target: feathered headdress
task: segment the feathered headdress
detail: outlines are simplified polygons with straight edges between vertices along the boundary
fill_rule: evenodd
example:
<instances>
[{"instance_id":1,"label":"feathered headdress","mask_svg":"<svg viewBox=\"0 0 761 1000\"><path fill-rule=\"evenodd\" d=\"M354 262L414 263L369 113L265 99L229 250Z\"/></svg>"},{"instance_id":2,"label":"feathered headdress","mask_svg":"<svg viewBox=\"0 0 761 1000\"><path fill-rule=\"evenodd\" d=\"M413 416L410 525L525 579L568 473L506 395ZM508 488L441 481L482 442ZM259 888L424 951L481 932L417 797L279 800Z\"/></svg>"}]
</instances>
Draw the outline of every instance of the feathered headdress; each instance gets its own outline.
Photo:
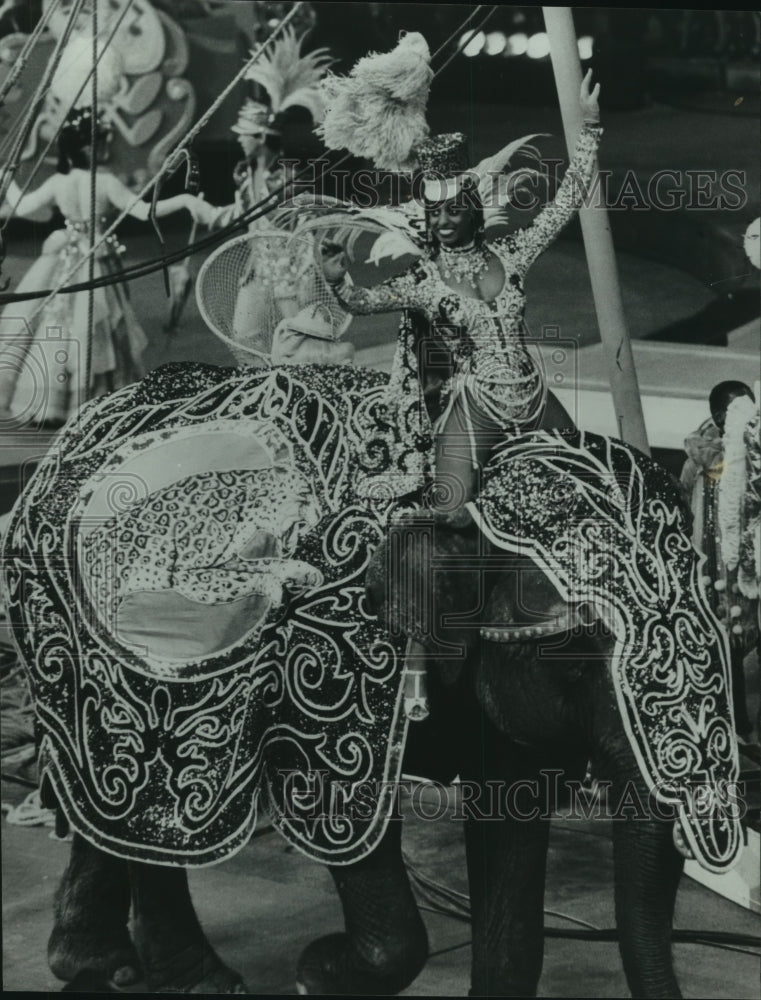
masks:
<instances>
[{"instance_id":1,"label":"feathered headdress","mask_svg":"<svg viewBox=\"0 0 761 1000\"><path fill-rule=\"evenodd\" d=\"M540 154L530 142L536 135L525 136L510 143L496 154L471 167L467 139L461 132L430 136L425 114L433 74L428 45L420 33L405 34L392 52L362 57L346 77L326 76L321 86L327 106L323 122L316 130L330 149L346 149L355 155L369 158L377 169L400 173L421 172L424 183L424 196L428 201L453 198L463 187L475 189L484 208L485 224L490 225L503 221L505 209L517 187L537 174L536 170L524 167L505 175L504 170L518 151L536 160ZM389 237L381 246L401 245Z\"/></svg>"},{"instance_id":2,"label":"feathered headdress","mask_svg":"<svg viewBox=\"0 0 761 1000\"><path fill-rule=\"evenodd\" d=\"M269 114L266 124L271 125L275 117L290 107L299 106L307 109L315 122L321 122L324 112L324 104L319 85L328 68L334 61L327 48L321 48L302 56L301 51L305 36L297 39L294 31L289 27L283 34L246 72L245 78L258 84L267 92L270 102Z\"/></svg>"},{"instance_id":3,"label":"feathered headdress","mask_svg":"<svg viewBox=\"0 0 761 1000\"><path fill-rule=\"evenodd\" d=\"M372 54L359 60L347 77L340 77L330 74L323 79L322 90L326 106L325 116L317 132L329 148L347 150L355 155L370 159L378 169L399 172L410 171L414 166L413 150L427 138L429 131L425 116L430 86L433 76L428 45L421 34L413 32L405 35L392 52L381 54Z\"/></svg>"}]
</instances>

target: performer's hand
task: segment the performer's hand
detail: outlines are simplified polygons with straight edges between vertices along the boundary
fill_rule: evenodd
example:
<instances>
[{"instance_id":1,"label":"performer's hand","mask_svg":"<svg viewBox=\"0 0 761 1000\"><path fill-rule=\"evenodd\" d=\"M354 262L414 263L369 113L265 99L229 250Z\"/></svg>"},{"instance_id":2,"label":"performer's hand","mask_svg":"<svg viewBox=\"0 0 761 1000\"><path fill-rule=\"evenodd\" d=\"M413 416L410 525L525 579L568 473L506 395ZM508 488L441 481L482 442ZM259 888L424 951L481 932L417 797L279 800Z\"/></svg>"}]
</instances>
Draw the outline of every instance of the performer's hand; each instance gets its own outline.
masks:
<instances>
[{"instance_id":1,"label":"performer's hand","mask_svg":"<svg viewBox=\"0 0 761 1000\"><path fill-rule=\"evenodd\" d=\"M214 208L205 202L203 194L197 196L187 195L187 207L194 221L204 226L211 228L216 214Z\"/></svg>"},{"instance_id":2,"label":"performer's hand","mask_svg":"<svg viewBox=\"0 0 761 1000\"><path fill-rule=\"evenodd\" d=\"M19 186L12 177L7 188L4 200L0 204L0 218L5 219L12 215L14 207L22 199L22 192ZM4 164L0 168L0 174L4 168Z\"/></svg>"},{"instance_id":3,"label":"performer's hand","mask_svg":"<svg viewBox=\"0 0 761 1000\"><path fill-rule=\"evenodd\" d=\"M320 245L321 261L323 274L328 284L339 284L343 279L347 271L347 264L344 246L334 241L326 240Z\"/></svg>"},{"instance_id":4,"label":"performer's hand","mask_svg":"<svg viewBox=\"0 0 761 1000\"><path fill-rule=\"evenodd\" d=\"M584 121L591 123L598 123L600 120L600 112L598 100L600 91L600 85L598 82L590 92L592 77L592 71L590 68L582 81L580 93L580 104Z\"/></svg>"}]
</instances>

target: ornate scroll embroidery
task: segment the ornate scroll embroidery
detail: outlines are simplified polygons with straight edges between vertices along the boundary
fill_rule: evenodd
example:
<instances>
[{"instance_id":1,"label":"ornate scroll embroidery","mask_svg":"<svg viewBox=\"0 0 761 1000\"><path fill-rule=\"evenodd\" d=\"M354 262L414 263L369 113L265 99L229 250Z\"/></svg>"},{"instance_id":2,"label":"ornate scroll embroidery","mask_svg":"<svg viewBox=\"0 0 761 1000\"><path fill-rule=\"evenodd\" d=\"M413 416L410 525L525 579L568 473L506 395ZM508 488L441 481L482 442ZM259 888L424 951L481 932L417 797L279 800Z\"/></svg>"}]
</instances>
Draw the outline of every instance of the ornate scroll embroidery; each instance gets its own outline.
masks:
<instances>
[{"instance_id":1,"label":"ornate scroll embroidery","mask_svg":"<svg viewBox=\"0 0 761 1000\"><path fill-rule=\"evenodd\" d=\"M617 641L613 661L613 679L624 724L642 774L658 799L678 805L687 840L702 866L721 872L735 860L741 844L734 785L739 773L731 707L729 661L725 632L711 610L702 580L702 558L691 545L678 488L660 467L621 442L589 434L565 434L533 433L506 444L492 466L482 494L474 507L485 533L498 547L530 555L569 602L591 601L610 622Z\"/></svg>"}]
</instances>

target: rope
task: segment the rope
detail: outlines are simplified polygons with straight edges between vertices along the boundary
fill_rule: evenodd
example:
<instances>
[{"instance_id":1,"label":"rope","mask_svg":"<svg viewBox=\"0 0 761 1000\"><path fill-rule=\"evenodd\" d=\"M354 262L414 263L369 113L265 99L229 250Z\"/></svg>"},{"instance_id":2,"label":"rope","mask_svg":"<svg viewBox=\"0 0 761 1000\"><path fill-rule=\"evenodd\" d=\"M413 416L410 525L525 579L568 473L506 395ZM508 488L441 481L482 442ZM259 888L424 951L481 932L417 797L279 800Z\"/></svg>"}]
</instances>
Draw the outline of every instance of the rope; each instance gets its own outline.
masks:
<instances>
[{"instance_id":1,"label":"rope","mask_svg":"<svg viewBox=\"0 0 761 1000\"><path fill-rule=\"evenodd\" d=\"M43 75L28 105L28 111L18 133L14 135L9 157L3 168L2 179L0 179L0 203L4 200L12 177L19 165L19 158L40 108L43 103L53 76L62 56L64 48L72 32L74 22L85 0L75 0L75 9L72 10L71 17L56 44L54 51ZM3 150L5 156L6 140Z\"/></svg>"},{"instance_id":2,"label":"rope","mask_svg":"<svg viewBox=\"0 0 761 1000\"><path fill-rule=\"evenodd\" d=\"M3 802L0 807L6 815L6 822L11 825L22 826L36 826L55 827L55 811L42 806L39 789L29 793L22 803L16 806Z\"/></svg>"},{"instance_id":3,"label":"rope","mask_svg":"<svg viewBox=\"0 0 761 1000\"><path fill-rule=\"evenodd\" d=\"M60 37L46 69L35 92L33 101L25 120L13 145L9 160L5 165L0 180L0 205L4 201L12 178L19 165L19 158L35 120L46 97L54 74L57 68L66 45L73 30L75 22L86 0L74 0L74 4L65 28Z\"/></svg>"},{"instance_id":4,"label":"rope","mask_svg":"<svg viewBox=\"0 0 761 1000\"><path fill-rule=\"evenodd\" d=\"M58 138L65 123L65 116L60 122L55 132L46 145L27 177L21 189L19 199L12 208L11 213L0 225L0 233L4 232L17 208L21 198L25 195L44 162L51 148ZM127 0L108 37L101 50L97 61L88 73L74 98L72 106L76 104L90 80L95 68L112 42L118 30L135 0Z\"/></svg>"},{"instance_id":5,"label":"rope","mask_svg":"<svg viewBox=\"0 0 761 1000\"><path fill-rule=\"evenodd\" d=\"M48 7L27 39L8 76L0 88L0 108L4 107L6 97L15 84L26 66L30 54L33 48L61 0L55 0ZM13 124L8 130L0 145L0 157L5 158L5 153L9 146L15 141L20 123L28 111L34 99L34 92L26 100L24 105L17 115Z\"/></svg>"},{"instance_id":6,"label":"rope","mask_svg":"<svg viewBox=\"0 0 761 1000\"><path fill-rule=\"evenodd\" d=\"M173 157L194 139L197 134L248 70L272 41L290 22L303 4L300 0L280 22L268 38L264 40L246 62L230 83L196 124L165 159L165 164L171 161ZM123 210L91 248L90 253L94 253L115 231L123 220L129 215L132 208L137 205L158 181L163 170L163 166L152 179L148 181L127 208ZM78 264L67 272L56 287L47 296L30 317L30 321L34 319L62 289L66 288L66 283L77 270ZM83 0L76 0L81 4Z\"/></svg>"},{"instance_id":7,"label":"rope","mask_svg":"<svg viewBox=\"0 0 761 1000\"><path fill-rule=\"evenodd\" d=\"M90 399L92 362L92 343L94 331L94 307L95 289L93 284L95 276L95 256L94 252L96 219L97 154L98 120L98 99L97 88L98 36L97 1L92 5L92 33L93 45L91 82L92 80L92 90L90 153L90 220L88 274L89 280L87 334L85 349L85 366L84 401Z\"/></svg>"},{"instance_id":8,"label":"rope","mask_svg":"<svg viewBox=\"0 0 761 1000\"><path fill-rule=\"evenodd\" d=\"M458 27L438 48L431 57L432 64L441 53L455 38L478 14L482 10L483 5L478 4L473 11Z\"/></svg>"},{"instance_id":9,"label":"rope","mask_svg":"<svg viewBox=\"0 0 761 1000\"><path fill-rule=\"evenodd\" d=\"M61 0L54 0L47 8L27 39L21 51L15 61L8 76L0 88L0 107L4 106L5 99L25 68L30 54L40 36L46 27L54 11L60 6Z\"/></svg>"},{"instance_id":10,"label":"rope","mask_svg":"<svg viewBox=\"0 0 761 1000\"><path fill-rule=\"evenodd\" d=\"M453 52L440 68L439 72L443 71L451 62L483 28L489 20L498 9L498 5L494 5L486 15L472 31L466 41Z\"/></svg>"}]
</instances>

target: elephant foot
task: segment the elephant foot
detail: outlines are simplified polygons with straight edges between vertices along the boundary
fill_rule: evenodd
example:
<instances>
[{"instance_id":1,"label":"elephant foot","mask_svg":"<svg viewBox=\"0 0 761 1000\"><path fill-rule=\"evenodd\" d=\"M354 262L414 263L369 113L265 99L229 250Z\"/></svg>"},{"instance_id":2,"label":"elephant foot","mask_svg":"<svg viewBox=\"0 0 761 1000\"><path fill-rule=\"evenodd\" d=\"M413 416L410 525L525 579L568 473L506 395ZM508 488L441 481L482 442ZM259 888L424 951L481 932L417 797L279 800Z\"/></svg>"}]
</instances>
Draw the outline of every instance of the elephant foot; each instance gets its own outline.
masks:
<instances>
[{"instance_id":1,"label":"elephant foot","mask_svg":"<svg viewBox=\"0 0 761 1000\"><path fill-rule=\"evenodd\" d=\"M125 928L118 934L92 929L74 929L56 924L48 943L48 961L50 969L57 978L67 983L69 991L119 990L135 984L142 979L141 967L136 950Z\"/></svg>"},{"instance_id":2,"label":"elephant foot","mask_svg":"<svg viewBox=\"0 0 761 1000\"><path fill-rule=\"evenodd\" d=\"M56 892L54 904L54 926L48 942L48 960L50 969L56 977L68 983L96 982L103 988L124 988L139 982L142 977L138 955L127 928L130 905L129 881L126 862L101 851L76 834L73 838L69 862Z\"/></svg>"},{"instance_id":3,"label":"elephant foot","mask_svg":"<svg viewBox=\"0 0 761 1000\"><path fill-rule=\"evenodd\" d=\"M348 995L361 996L398 994L412 982L424 967L428 954L428 943L424 928L422 934L401 936L396 946L386 950L378 944L369 958L363 957L354 947L348 933L335 933L313 941L301 954L297 968L297 989L300 994L313 995Z\"/></svg>"},{"instance_id":4,"label":"elephant foot","mask_svg":"<svg viewBox=\"0 0 761 1000\"><path fill-rule=\"evenodd\" d=\"M188 885L187 873L184 869L133 863L130 867L133 897L134 939L144 971L148 992L204 994L244 994L248 991L240 975L221 960L207 939L195 912Z\"/></svg>"},{"instance_id":5,"label":"elephant foot","mask_svg":"<svg viewBox=\"0 0 761 1000\"><path fill-rule=\"evenodd\" d=\"M189 937L183 944L179 944L176 935L171 933L165 936L160 928L148 937L145 929L136 922L136 940L144 971L147 990L156 993L211 994L248 994L249 990L238 972L228 967L219 957L203 935Z\"/></svg>"}]
</instances>

